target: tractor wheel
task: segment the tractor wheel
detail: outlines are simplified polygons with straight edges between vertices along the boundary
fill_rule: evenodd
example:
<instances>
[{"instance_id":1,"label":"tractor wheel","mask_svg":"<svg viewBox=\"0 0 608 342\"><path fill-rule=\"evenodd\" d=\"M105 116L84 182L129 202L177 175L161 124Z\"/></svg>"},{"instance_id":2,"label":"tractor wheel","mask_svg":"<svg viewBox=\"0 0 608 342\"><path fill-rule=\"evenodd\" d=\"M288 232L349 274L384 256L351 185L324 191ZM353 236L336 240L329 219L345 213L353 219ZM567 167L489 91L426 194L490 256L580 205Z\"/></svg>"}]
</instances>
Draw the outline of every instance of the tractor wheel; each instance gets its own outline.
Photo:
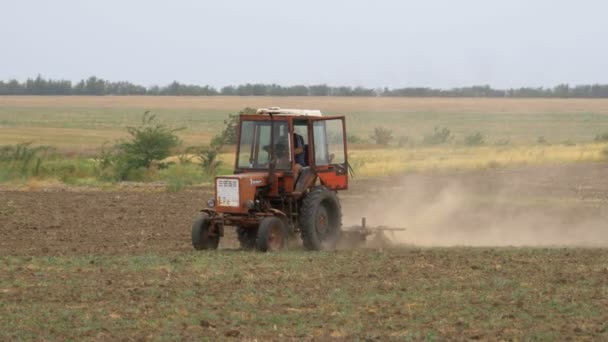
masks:
<instances>
[{"instance_id":1,"label":"tractor wheel","mask_svg":"<svg viewBox=\"0 0 608 342\"><path fill-rule=\"evenodd\" d=\"M195 250L200 250L217 249L218 247L220 236L211 232L211 221L207 213L203 213L192 223L192 244Z\"/></svg>"},{"instance_id":2,"label":"tractor wheel","mask_svg":"<svg viewBox=\"0 0 608 342\"><path fill-rule=\"evenodd\" d=\"M285 247L287 240L287 232L285 223L279 218L274 216L270 216L263 219L260 224L257 234L256 245L257 249L262 252L279 250Z\"/></svg>"},{"instance_id":3,"label":"tractor wheel","mask_svg":"<svg viewBox=\"0 0 608 342\"><path fill-rule=\"evenodd\" d=\"M256 230L251 228L237 227L236 231L240 245L241 249L245 249L247 250L255 248L256 246L257 231Z\"/></svg>"},{"instance_id":4,"label":"tractor wheel","mask_svg":"<svg viewBox=\"0 0 608 342\"><path fill-rule=\"evenodd\" d=\"M341 225L341 208L339 200L335 192L331 191L323 186L319 186L312 189L303 200L300 212L299 223L301 232L301 236L305 247L310 250L333 249L337 242L340 235Z\"/></svg>"}]
</instances>

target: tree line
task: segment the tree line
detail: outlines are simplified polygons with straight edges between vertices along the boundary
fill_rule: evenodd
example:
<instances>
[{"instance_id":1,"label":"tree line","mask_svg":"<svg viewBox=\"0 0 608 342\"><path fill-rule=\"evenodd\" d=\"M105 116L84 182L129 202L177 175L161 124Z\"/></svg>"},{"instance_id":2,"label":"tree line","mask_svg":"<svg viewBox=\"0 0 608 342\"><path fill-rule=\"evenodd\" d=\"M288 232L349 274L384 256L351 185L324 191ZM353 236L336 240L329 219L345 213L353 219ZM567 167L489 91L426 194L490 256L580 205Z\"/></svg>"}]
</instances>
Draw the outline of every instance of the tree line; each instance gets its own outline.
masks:
<instances>
[{"instance_id":1,"label":"tree line","mask_svg":"<svg viewBox=\"0 0 608 342\"><path fill-rule=\"evenodd\" d=\"M608 84L594 84L570 86L569 84L561 84L554 87L527 87L504 89L495 89L487 85L441 89L425 87L383 88L374 88L341 86L335 87L323 84L307 86L303 85L285 86L274 84L246 84L235 86L226 86L218 89L208 85L203 86L179 83L175 81L165 86L144 86L125 81L113 82L93 76L75 83L68 80L45 79L39 75L35 78L30 78L23 82L14 79L7 81L0 81L0 95L138 95L161 96L350 96L373 97L508 97L523 98L527 97L542 98L608 98Z\"/></svg>"}]
</instances>

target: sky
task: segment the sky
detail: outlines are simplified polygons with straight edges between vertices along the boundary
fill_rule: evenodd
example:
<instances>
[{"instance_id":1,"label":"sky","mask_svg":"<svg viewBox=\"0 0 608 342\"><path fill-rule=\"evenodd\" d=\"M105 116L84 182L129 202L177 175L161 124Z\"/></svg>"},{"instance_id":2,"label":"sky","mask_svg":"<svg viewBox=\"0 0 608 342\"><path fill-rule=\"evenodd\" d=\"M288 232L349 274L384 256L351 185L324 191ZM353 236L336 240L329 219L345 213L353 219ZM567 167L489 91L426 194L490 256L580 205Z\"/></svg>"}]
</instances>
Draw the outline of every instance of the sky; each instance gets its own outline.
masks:
<instances>
[{"instance_id":1,"label":"sky","mask_svg":"<svg viewBox=\"0 0 608 342\"><path fill-rule=\"evenodd\" d=\"M125 80L144 85L164 85L176 80L183 83L220 86L250 83L275 83L283 85L318 84L376 87L427 87L444 88L486 84L499 88L527 86L552 86L562 83L577 84L608 83L608 1L598 0L416 0L348 0L256 0L175 0L171 1L109 0L0 0L0 79L25 79L39 74L45 77L76 81L93 75L114 81Z\"/></svg>"}]
</instances>

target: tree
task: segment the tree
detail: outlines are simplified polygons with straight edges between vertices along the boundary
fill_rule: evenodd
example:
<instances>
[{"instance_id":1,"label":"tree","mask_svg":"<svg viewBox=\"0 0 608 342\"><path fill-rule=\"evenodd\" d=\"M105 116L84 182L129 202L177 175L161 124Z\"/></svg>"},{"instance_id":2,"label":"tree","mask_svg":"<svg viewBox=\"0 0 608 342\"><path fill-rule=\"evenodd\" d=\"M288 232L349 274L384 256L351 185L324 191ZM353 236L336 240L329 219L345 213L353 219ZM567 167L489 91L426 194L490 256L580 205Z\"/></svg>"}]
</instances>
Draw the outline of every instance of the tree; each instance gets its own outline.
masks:
<instances>
[{"instance_id":1,"label":"tree","mask_svg":"<svg viewBox=\"0 0 608 342\"><path fill-rule=\"evenodd\" d=\"M91 76L85 83L84 89L87 95L105 95L106 93L106 81L105 81L94 76Z\"/></svg>"},{"instance_id":2,"label":"tree","mask_svg":"<svg viewBox=\"0 0 608 342\"><path fill-rule=\"evenodd\" d=\"M373 135L370 136L371 139L375 141L377 145L387 146L393 139L394 138L392 134L394 132L391 130L389 130L382 127L375 127Z\"/></svg>"}]
</instances>

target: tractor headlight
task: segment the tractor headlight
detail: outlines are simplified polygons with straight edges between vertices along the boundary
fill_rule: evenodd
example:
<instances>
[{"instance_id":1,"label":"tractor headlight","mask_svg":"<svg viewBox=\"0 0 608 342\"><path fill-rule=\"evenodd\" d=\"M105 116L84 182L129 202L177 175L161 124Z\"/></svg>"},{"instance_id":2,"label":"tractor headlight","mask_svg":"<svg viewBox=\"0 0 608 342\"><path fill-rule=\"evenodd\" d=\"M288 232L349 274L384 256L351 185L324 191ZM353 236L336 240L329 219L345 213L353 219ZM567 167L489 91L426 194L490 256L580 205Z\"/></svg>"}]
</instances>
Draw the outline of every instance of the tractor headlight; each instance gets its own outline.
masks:
<instances>
[{"instance_id":1,"label":"tractor headlight","mask_svg":"<svg viewBox=\"0 0 608 342\"><path fill-rule=\"evenodd\" d=\"M213 209L215 206L215 200L214 198L210 198L209 200L208 198L207 204L208 208L209 208Z\"/></svg>"}]
</instances>

